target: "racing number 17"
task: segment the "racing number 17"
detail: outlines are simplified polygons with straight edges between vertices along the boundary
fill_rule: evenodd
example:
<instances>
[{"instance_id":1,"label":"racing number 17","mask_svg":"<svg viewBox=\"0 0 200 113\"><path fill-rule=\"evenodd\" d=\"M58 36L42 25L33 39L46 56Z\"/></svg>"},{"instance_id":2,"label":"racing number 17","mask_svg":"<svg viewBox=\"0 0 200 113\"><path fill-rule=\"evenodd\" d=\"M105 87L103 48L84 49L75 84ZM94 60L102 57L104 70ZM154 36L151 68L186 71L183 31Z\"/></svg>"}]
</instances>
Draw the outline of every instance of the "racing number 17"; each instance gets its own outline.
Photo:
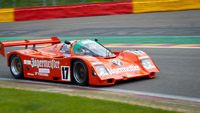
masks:
<instances>
[{"instance_id":1,"label":"racing number 17","mask_svg":"<svg viewBox=\"0 0 200 113\"><path fill-rule=\"evenodd\" d=\"M61 66L61 67L62 80L69 80L70 79L69 72L69 66Z\"/></svg>"}]
</instances>

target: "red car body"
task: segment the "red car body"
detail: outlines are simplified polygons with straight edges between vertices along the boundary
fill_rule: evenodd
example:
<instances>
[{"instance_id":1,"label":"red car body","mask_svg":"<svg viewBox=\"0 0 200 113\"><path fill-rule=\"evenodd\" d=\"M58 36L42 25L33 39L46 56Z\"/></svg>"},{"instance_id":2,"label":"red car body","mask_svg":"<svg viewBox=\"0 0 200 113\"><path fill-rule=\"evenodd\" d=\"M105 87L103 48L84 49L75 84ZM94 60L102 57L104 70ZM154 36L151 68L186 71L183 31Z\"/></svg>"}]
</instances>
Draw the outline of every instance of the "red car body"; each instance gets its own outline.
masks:
<instances>
[{"instance_id":1,"label":"red car body","mask_svg":"<svg viewBox=\"0 0 200 113\"><path fill-rule=\"evenodd\" d=\"M87 85L85 84L94 85L110 85L115 84L116 81L119 81L131 79L139 77L145 77L154 78L156 72L159 72L159 70L153 61L150 56L148 56L145 52L136 50L113 51L113 52L109 51L107 48L103 49L104 47L96 41L86 40L75 40L71 42L66 43L62 43L57 37L51 37L53 38L28 40L12 41L0 42L0 53L5 57L4 48L10 46L20 46L25 45L26 47L29 45L33 45L33 47L38 44L43 44L50 43L53 45L36 49L35 48L31 49L16 50L8 53L7 56L7 63L11 71L15 78L23 78L21 77L39 79L54 81L71 82L75 80L76 84L77 83L75 74L78 76L80 80L84 79L84 83L78 82L79 85ZM80 43L82 47L83 46L88 45L98 52L98 47L105 51L100 54L103 54L106 52L106 54L103 56L88 55L90 51L86 51L78 53L80 47ZM69 56L67 56L61 51L65 45L70 45L69 52ZM98 54L94 50L93 53ZM111 55L107 55L107 51ZM18 77L19 73L21 75ZM86 77L86 81L84 77Z\"/></svg>"}]
</instances>

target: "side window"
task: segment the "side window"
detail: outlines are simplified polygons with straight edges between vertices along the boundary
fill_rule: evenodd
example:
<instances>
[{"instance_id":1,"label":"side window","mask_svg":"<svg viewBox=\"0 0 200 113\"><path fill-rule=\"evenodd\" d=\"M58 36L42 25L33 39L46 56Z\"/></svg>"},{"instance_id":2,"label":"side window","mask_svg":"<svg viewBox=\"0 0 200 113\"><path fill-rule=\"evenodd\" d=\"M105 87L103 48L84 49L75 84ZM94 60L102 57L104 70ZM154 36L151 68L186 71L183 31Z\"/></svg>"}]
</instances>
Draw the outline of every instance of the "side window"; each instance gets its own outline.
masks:
<instances>
[{"instance_id":1,"label":"side window","mask_svg":"<svg viewBox=\"0 0 200 113\"><path fill-rule=\"evenodd\" d=\"M69 54L72 52L70 50L71 46L72 45L63 44L63 45L60 50L60 53Z\"/></svg>"},{"instance_id":2,"label":"side window","mask_svg":"<svg viewBox=\"0 0 200 113\"><path fill-rule=\"evenodd\" d=\"M52 48L50 48L49 51L50 53L52 50Z\"/></svg>"},{"instance_id":3,"label":"side window","mask_svg":"<svg viewBox=\"0 0 200 113\"><path fill-rule=\"evenodd\" d=\"M58 45L54 46L54 49L58 48L57 47L57 46Z\"/></svg>"},{"instance_id":4,"label":"side window","mask_svg":"<svg viewBox=\"0 0 200 113\"><path fill-rule=\"evenodd\" d=\"M57 48L57 45L53 46L55 47L49 49L49 52L53 52L51 51Z\"/></svg>"}]
</instances>

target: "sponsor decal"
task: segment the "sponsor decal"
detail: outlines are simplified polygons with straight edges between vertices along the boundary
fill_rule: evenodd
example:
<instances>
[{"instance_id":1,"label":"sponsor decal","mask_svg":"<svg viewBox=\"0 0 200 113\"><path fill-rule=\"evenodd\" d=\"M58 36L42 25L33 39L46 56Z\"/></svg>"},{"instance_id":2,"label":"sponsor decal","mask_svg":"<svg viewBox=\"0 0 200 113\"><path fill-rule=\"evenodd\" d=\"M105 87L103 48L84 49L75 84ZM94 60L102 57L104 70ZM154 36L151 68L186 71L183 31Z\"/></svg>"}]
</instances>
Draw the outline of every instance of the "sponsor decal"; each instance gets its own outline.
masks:
<instances>
[{"instance_id":1,"label":"sponsor decal","mask_svg":"<svg viewBox=\"0 0 200 113\"><path fill-rule=\"evenodd\" d=\"M31 65L31 61L29 60L24 60L24 64Z\"/></svg>"},{"instance_id":2,"label":"sponsor decal","mask_svg":"<svg viewBox=\"0 0 200 113\"><path fill-rule=\"evenodd\" d=\"M110 61L115 65L120 66L124 65L123 64L120 60L116 59L114 59Z\"/></svg>"},{"instance_id":3,"label":"sponsor decal","mask_svg":"<svg viewBox=\"0 0 200 113\"><path fill-rule=\"evenodd\" d=\"M27 51L24 53L28 54L31 52Z\"/></svg>"},{"instance_id":4,"label":"sponsor decal","mask_svg":"<svg viewBox=\"0 0 200 113\"><path fill-rule=\"evenodd\" d=\"M38 68L42 67L46 68L50 68L54 69L55 68L59 68L60 62L58 61L53 60L55 59L49 60L38 60L35 58L31 58L31 64L29 64L33 67L37 67Z\"/></svg>"},{"instance_id":5,"label":"sponsor decal","mask_svg":"<svg viewBox=\"0 0 200 113\"><path fill-rule=\"evenodd\" d=\"M39 73L50 73L50 70L49 69L39 68Z\"/></svg>"},{"instance_id":6,"label":"sponsor decal","mask_svg":"<svg viewBox=\"0 0 200 113\"><path fill-rule=\"evenodd\" d=\"M140 59L138 60L145 59L149 58L149 56L142 56L138 58Z\"/></svg>"},{"instance_id":7,"label":"sponsor decal","mask_svg":"<svg viewBox=\"0 0 200 113\"><path fill-rule=\"evenodd\" d=\"M48 76L48 74L44 73L38 73L39 76Z\"/></svg>"},{"instance_id":8,"label":"sponsor decal","mask_svg":"<svg viewBox=\"0 0 200 113\"><path fill-rule=\"evenodd\" d=\"M90 63L93 65L100 65L104 63L101 62L97 59L96 59Z\"/></svg>"},{"instance_id":9,"label":"sponsor decal","mask_svg":"<svg viewBox=\"0 0 200 113\"><path fill-rule=\"evenodd\" d=\"M50 76L46 73L43 73L35 72L35 75L44 76Z\"/></svg>"},{"instance_id":10,"label":"sponsor decal","mask_svg":"<svg viewBox=\"0 0 200 113\"><path fill-rule=\"evenodd\" d=\"M94 41L88 40L83 40L82 43L84 44L95 43Z\"/></svg>"},{"instance_id":11,"label":"sponsor decal","mask_svg":"<svg viewBox=\"0 0 200 113\"><path fill-rule=\"evenodd\" d=\"M130 72L139 71L140 70L139 66L127 66L129 67L116 68L112 69L111 67L111 69L107 69L111 76L113 74L118 74L126 72Z\"/></svg>"},{"instance_id":12,"label":"sponsor decal","mask_svg":"<svg viewBox=\"0 0 200 113\"><path fill-rule=\"evenodd\" d=\"M104 63L101 62L92 62L92 65L100 65Z\"/></svg>"},{"instance_id":13,"label":"sponsor decal","mask_svg":"<svg viewBox=\"0 0 200 113\"><path fill-rule=\"evenodd\" d=\"M32 73L27 73L27 75L34 76L34 74Z\"/></svg>"},{"instance_id":14,"label":"sponsor decal","mask_svg":"<svg viewBox=\"0 0 200 113\"><path fill-rule=\"evenodd\" d=\"M139 54L143 54L144 52L140 50L125 50L130 52L138 55Z\"/></svg>"}]
</instances>

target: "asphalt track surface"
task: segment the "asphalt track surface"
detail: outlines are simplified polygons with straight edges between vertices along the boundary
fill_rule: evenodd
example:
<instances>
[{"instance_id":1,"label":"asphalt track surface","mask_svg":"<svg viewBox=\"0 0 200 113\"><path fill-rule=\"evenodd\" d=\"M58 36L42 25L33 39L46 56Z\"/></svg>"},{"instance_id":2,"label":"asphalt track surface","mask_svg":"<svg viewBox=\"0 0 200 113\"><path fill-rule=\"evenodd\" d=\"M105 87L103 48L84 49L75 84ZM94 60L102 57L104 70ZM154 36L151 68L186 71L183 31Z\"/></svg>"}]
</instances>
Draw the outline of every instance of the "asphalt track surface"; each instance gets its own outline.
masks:
<instances>
[{"instance_id":1,"label":"asphalt track surface","mask_svg":"<svg viewBox=\"0 0 200 113\"><path fill-rule=\"evenodd\" d=\"M21 37L28 36L32 37L36 36L40 37L45 36L200 36L200 10L192 10L188 11L166 12L135 14L122 15L104 16L88 17L74 18L54 19L50 20L28 21L17 22L5 23L0 23L0 37Z\"/></svg>"},{"instance_id":2,"label":"asphalt track surface","mask_svg":"<svg viewBox=\"0 0 200 113\"><path fill-rule=\"evenodd\" d=\"M135 14L126 15L104 16L91 17L75 18L55 19L51 20L29 21L24 22L4 23L0 23L0 37L29 36L33 37L36 36L57 36L55 35L64 36L113 36L114 33L117 36L159 36L182 36L186 35L199 36L200 20L200 10L193 10L189 11L169 12ZM134 91L140 91L156 93L175 95L189 97L200 98L200 92L199 88L200 84L200 70L199 66L200 62L200 49L184 48L136 48L142 50L148 53L152 57L159 68L160 68L161 72L157 73L157 77L154 79L143 79L131 80L124 82L119 82L115 85L106 87L103 88L112 89L112 88L119 89L124 89ZM13 78L6 64L6 59L0 56L0 78ZM120 48L116 47L110 49L119 51L133 48ZM131 30L139 28L138 34L131 33ZM19 48L7 48L6 51L11 51ZM106 28L108 30L103 30L101 34L99 31ZM90 32L85 34L83 32ZM142 31L146 29L146 32ZM91 32L89 31L94 28ZM129 32L125 31L129 30ZM70 35L66 34L69 33Z\"/></svg>"}]
</instances>

